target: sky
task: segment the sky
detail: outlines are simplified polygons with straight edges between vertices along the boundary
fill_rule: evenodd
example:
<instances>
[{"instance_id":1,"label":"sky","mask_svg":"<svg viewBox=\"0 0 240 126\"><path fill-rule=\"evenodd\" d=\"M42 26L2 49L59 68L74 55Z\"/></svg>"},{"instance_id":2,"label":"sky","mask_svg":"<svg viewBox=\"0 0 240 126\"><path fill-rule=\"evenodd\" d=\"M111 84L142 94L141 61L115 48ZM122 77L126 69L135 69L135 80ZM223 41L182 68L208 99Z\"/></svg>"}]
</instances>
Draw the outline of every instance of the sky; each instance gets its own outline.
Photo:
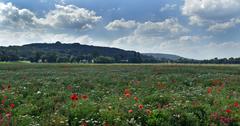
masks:
<instances>
[{"instance_id":1,"label":"sky","mask_svg":"<svg viewBox=\"0 0 240 126\"><path fill-rule=\"evenodd\" d=\"M32 43L52 43L59 41L66 43L76 43L100 46L115 47L127 50L134 50L143 53L164 53L180 55L187 58L202 59L240 57L240 0L0 0L0 46L21 45Z\"/></svg>"}]
</instances>

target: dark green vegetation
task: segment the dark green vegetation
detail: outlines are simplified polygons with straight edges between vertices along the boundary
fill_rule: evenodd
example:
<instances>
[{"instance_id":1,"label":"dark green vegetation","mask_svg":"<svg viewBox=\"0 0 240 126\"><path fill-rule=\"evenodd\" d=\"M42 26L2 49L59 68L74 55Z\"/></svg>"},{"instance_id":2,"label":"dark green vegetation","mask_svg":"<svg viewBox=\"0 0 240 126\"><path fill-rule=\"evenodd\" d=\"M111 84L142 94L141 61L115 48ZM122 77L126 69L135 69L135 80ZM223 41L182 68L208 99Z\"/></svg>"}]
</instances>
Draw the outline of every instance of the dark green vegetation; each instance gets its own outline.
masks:
<instances>
[{"instance_id":1,"label":"dark green vegetation","mask_svg":"<svg viewBox=\"0 0 240 126\"><path fill-rule=\"evenodd\" d=\"M168 54L154 53L143 53L143 55L151 56L160 61L169 61L167 60L173 61L177 61L181 59L185 59L184 58L176 55Z\"/></svg>"},{"instance_id":2,"label":"dark green vegetation","mask_svg":"<svg viewBox=\"0 0 240 126\"><path fill-rule=\"evenodd\" d=\"M49 44L45 43L31 44L20 46L0 47L0 61L8 62L23 61L29 61L35 63L40 63L38 62L45 63L184 63L207 64L207 63L214 64L240 64L240 58L226 58L220 59L216 58L208 60L197 60L184 58L176 55L165 54L155 53L144 53L142 54L138 52L134 51L128 51L116 48L102 47L92 46L86 45L82 45L78 43L68 44L64 44L60 42Z\"/></svg>"},{"instance_id":3,"label":"dark green vegetation","mask_svg":"<svg viewBox=\"0 0 240 126\"><path fill-rule=\"evenodd\" d=\"M59 42L54 43L50 44L44 43L34 44L30 44L22 46L20 46L0 47L0 61L29 61L34 62L57 63L80 63L78 62L85 63L93 63L91 62L98 63L134 63L150 62L154 62L158 61L156 60L152 57L143 55L137 52L133 51L126 51L121 49L104 47L91 46L87 45L82 45L78 43L70 44L63 44Z\"/></svg>"},{"instance_id":4,"label":"dark green vegetation","mask_svg":"<svg viewBox=\"0 0 240 126\"><path fill-rule=\"evenodd\" d=\"M9 119L10 125L25 126L29 125L54 126L104 125L127 126L143 125L154 126L181 126L236 125L240 125L240 107L238 103L240 102L240 66L214 65L84 65L62 64L18 64L0 63L0 83L2 87L0 101L5 100L5 104L1 104L1 124L7 124ZM10 104L16 105L11 108Z\"/></svg>"}]
</instances>

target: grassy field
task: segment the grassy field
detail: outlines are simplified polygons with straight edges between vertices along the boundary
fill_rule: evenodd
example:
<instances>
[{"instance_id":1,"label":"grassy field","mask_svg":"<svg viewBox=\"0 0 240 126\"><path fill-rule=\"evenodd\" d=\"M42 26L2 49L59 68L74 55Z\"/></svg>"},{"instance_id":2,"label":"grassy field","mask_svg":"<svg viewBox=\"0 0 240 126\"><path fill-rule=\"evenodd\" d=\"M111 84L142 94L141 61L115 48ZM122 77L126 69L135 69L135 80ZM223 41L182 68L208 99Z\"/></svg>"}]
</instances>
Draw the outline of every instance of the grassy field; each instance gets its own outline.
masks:
<instances>
[{"instance_id":1,"label":"grassy field","mask_svg":"<svg viewBox=\"0 0 240 126\"><path fill-rule=\"evenodd\" d=\"M161 64L149 65L145 64L139 65L118 64L112 65L88 65L66 64L38 64L16 63L0 63L0 81L1 91L0 98L1 102L0 109L0 125L23 126L77 126L81 125L86 126L100 125L107 126L134 126L138 125L149 126L181 126L205 126L209 125L213 126L218 125L240 125L240 65L193 65Z\"/></svg>"}]
</instances>

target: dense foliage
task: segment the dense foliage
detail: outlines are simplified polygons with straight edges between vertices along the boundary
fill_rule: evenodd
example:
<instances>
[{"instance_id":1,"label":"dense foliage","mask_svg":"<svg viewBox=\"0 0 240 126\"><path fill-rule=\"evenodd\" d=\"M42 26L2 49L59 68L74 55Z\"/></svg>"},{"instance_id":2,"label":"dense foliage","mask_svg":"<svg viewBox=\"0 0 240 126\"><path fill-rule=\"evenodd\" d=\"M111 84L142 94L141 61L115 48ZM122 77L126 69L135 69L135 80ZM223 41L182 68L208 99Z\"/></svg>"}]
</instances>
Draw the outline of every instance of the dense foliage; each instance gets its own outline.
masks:
<instances>
[{"instance_id":1,"label":"dense foliage","mask_svg":"<svg viewBox=\"0 0 240 126\"><path fill-rule=\"evenodd\" d=\"M82 45L78 43L70 44L62 44L60 41L55 43L49 44L45 43L31 44L20 46L0 47L0 61L10 62L15 61L29 61L35 63L93 63L176 63L211 64L240 64L240 58L226 58L220 59L216 58L208 60L197 60L185 58L179 56L167 54L143 53L143 54L133 51L127 51L115 48L101 47L85 45Z\"/></svg>"},{"instance_id":2,"label":"dense foliage","mask_svg":"<svg viewBox=\"0 0 240 126\"><path fill-rule=\"evenodd\" d=\"M74 63L91 63L95 62L100 63L133 63L152 62L156 62L156 61L153 57L142 55L140 53L133 51L127 51L115 48L101 47L94 46L82 45L78 43L70 44L63 44L59 42L55 42L57 43L50 44L44 43L40 44L30 44L22 46L20 46L0 47L0 61L24 61L22 60L34 62L57 63L65 63L69 62Z\"/></svg>"},{"instance_id":3,"label":"dense foliage","mask_svg":"<svg viewBox=\"0 0 240 126\"><path fill-rule=\"evenodd\" d=\"M188 63L203 64L240 64L240 56L239 58L235 58L231 57L232 58L219 58L221 59L217 58L206 60L195 60L185 59L183 58L176 61L172 61L175 63Z\"/></svg>"},{"instance_id":4,"label":"dense foliage","mask_svg":"<svg viewBox=\"0 0 240 126\"><path fill-rule=\"evenodd\" d=\"M61 64L23 64L1 63L0 66L0 99L1 103L0 108L0 125L23 126L33 125L36 126L64 126L68 125L75 126L92 126L96 125L111 126L134 126L138 125L159 126L193 126L240 125L240 89L239 85L240 79L240 66L194 65L95 65Z\"/></svg>"}]
</instances>

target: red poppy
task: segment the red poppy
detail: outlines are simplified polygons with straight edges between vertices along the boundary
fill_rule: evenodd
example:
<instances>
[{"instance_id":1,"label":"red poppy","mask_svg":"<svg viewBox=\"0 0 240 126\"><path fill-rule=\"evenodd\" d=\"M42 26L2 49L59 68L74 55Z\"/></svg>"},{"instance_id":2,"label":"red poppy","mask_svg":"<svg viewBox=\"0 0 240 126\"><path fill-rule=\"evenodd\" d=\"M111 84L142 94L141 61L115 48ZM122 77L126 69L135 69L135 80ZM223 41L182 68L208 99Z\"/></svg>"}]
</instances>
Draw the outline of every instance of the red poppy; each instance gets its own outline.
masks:
<instances>
[{"instance_id":1,"label":"red poppy","mask_svg":"<svg viewBox=\"0 0 240 126\"><path fill-rule=\"evenodd\" d=\"M127 113L132 113L134 111L131 109L127 111L129 112Z\"/></svg>"},{"instance_id":2,"label":"red poppy","mask_svg":"<svg viewBox=\"0 0 240 126\"><path fill-rule=\"evenodd\" d=\"M103 126L111 126L106 122L104 122Z\"/></svg>"},{"instance_id":3,"label":"red poppy","mask_svg":"<svg viewBox=\"0 0 240 126\"><path fill-rule=\"evenodd\" d=\"M223 88L217 88L217 93L220 93L222 89Z\"/></svg>"},{"instance_id":4,"label":"red poppy","mask_svg":"<svg viewBox=\"0 0 240 126\"><path fill-rule=\"evenodd\" d=\"M12 115L10 112L7 112L6 115L7 118L10 119Z\"/></svg>"},{"instance_id":5,"label":"red poppy","mask_svg":"<svg viewBox=\"0 0 240 126\"><path fill-rule=\"evenodd\" d=\"M126 93L130 93L130 90L129 89L125 89L124 91L125 95Z\"/></svg>"},{"instance_id":6,"label":"red poppy","mask_svg":"<svg viewBox=\"0 0 240 126\"><path fill-rule=\"evenodd\" d=\"M5 104L5 100L2 100L1 103L3 106Z\"/></svg>"},{"instance_id":7,"label":"red poppy","mask_svg":"<svg viewBox=\"0 0 240 126\"><path fill-rule=\"evenodd\" d=\"M72 101L77 101L78 99L78 95L75 93L73 93L70 97Z\"/></svg>"},{"instance_id":8,"label":"red poppy","mask_svg":"<svg viewBox=\"0 0 240 126\"><path fill-rule=\"evenodd\" d=\"M218 117L218 113L217 112L213 112L212 114L211 112L210 119L212 120L216 120Z\"/></svg>"},{"instance_id":9,"label":"red poppy","mask_svg":"<svg viewBox=\"0 0 240 126\"><path fill-rule=\"evenodd\" d=\"M146 113L149 115L152 113L150 109L146 109Z\"/></svg>"},{"instance_id":10,"label":"red poppy","mask_svg":"<svg viewBox=\"0 0 240 126\"><path fill-rule=\"evenodd\" d=\"M231 111L232 110L228 109L227 108L226 113L231 113Z\"/></svg>"},{"instance_id":11,"label":"red poppy","mask_svg":"<svg viewBox=\"0 0 240 126\"><path fill-rule=\"evenodd\" d=\"M134 100L137 101L138 101L138 97L134 97Z\"/></svg>"},{"instance_id":12,"label":"red poppy","mask_svg":"<svg viewBox=\"0 0 240 126\"><path fill-rule=\"evenodd\" d=\"M239 107L239 103L237 102L235 102L234 105L235 107Z\"/></svg>"},{"instance_id":13,"label":"red poppy","mask_svg":"<svg viewBox=\"0 0 240 126\"><path fill-rule=\"evenodd\" d=\"M142 110L144 106L141 104L137 107L141 110Z\"/></svg>"},{"instance_id":14,"label":"red poppy","mask_svg":"<svg viewBox=\"0 0 240 126\"><path fill-rule=\"evenodd\" d=\"M131 95L131 93L129 89L125 89L124 91L124 95L129 98Z\"/></svg>"},{"instance_id":15,"label":"red poppy","mask_svg":"<svg viewBox=\"0 0 240 126\"><path fill-rule=\"evenodd\" d=\"M128 93L126 93L125 96L129 98L131 95Z\"/></svg>"},{"instance_id":16,"label":"red poppy","mask_svg":"<svg viewBox=\"0 0 240 126\"><path fill-rule=\"evenodd\" d=\"M87 95L83 95L80 97L84 100L87 100L88 98L88 96Z\"/></svg>"},{"instance_id":17,"label":"red poppy","mask_svg":"<svg viewBox=\"0 0 240 126\"><path fill-rule=\"evenodd\" d=\"M88 126L88 125L84 120L81 124L81 126Z\"/></svg>"},{"instance_id":18,"label":"red poppy","mask_svg":"<svg viewBox=\"0 0 240 126\"><path fill-rule=\"evenodd\" d=\"M4 99L7 99L9 97L5 96L4 95Z\"/></svg>"},{"instance_id":19,"label":"red poppy","mask_svg":"<svg viewBox=\"0 0 240 126\"><path fill-rule=\"evenodd\" d=\"M212 83L213 86L221 85L222 84L221 80L213 80Z\"/></svg>"},{"instance_id":20,"label":"red poppy","mask_svg":"<svg viewBox=\"0 0 240 126\"><path fill-rule=\"evenodd\" d=\"M15 104L11 103L10 106L12 109L15 107Z\"/></svg>"},{"instance_id":21,"label":"red poppy","mask_svg":"<svg viewBox=\"0 0 240 126\"><path fill-rule=\"evenodd\" d=\"M210 86L207 90L208 94L212 93L212 88Z\"/></svg>"}]
</instances>

